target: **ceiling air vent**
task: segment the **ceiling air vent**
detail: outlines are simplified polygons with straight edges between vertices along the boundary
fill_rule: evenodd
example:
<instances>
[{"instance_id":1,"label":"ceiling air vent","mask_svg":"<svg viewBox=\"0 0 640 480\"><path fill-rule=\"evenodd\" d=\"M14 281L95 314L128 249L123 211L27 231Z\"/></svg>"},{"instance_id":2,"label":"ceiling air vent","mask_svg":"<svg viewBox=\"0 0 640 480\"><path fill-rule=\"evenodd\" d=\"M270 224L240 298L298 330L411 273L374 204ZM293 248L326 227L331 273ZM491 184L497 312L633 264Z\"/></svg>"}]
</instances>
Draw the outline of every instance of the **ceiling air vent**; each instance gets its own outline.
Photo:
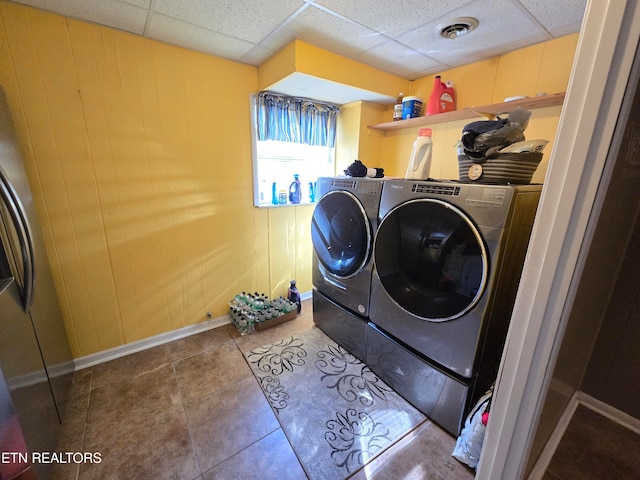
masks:
<instances>
[{"instance_id":1,"label":"ceiling air vent","mask_svg":"<svg viewBox=\"0 0 640 480\"><path fill-rule=\"evenodd\" d=\"M469 17L461 17L451 20L446 26L440 27L439 33L443 37L454 40L459 37L467 34L476 28L479 22L475 18Z\"/></svg>"}]
</instances>

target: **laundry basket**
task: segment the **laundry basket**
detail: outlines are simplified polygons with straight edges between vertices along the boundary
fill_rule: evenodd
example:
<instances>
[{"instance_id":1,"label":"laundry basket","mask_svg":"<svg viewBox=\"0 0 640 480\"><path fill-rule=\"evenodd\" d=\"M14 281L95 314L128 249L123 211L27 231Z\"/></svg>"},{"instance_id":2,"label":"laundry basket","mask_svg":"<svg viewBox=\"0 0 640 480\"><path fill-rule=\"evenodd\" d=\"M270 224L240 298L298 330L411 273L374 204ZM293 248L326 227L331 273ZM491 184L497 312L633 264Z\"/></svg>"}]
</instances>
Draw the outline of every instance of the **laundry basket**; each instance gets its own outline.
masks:
<instances>
[{"instance_id":1,"label":"laundry basket","mask_svg":"<svg viewBox=\"0 0 640 480\"><path fill-rule=\"evenodd\" d=\"M526 153L510 153L498 154L487 159L481 159L470 157L466 155L458 155L459 175L460 181L473 183L512 184L529 184L543 156L541 152L528 152Z\"/></svg>"}]
</instances>

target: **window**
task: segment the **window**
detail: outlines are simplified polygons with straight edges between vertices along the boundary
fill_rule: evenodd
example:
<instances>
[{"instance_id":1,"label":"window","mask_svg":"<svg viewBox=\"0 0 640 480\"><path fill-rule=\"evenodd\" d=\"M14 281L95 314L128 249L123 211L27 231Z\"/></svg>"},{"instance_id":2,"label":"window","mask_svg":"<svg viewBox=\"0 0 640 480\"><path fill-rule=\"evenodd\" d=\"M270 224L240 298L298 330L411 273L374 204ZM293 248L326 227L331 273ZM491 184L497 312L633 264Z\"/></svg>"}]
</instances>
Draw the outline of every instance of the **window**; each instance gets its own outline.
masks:
<instances>
[{"instance_id":1,"label":"window","mask_svg":"<svg viewBox=\"0 0 640 480\"><path fill-rule=\"evenodd\" d=\"M287 97L263 91L254 99L254 143L253 147L254 167L254 205L259 206L309 204L315 201L315 182L319 176L331 176L335 174L335 142L338 107L319 103L311 100Z\"/></svg>"}]
</instances>

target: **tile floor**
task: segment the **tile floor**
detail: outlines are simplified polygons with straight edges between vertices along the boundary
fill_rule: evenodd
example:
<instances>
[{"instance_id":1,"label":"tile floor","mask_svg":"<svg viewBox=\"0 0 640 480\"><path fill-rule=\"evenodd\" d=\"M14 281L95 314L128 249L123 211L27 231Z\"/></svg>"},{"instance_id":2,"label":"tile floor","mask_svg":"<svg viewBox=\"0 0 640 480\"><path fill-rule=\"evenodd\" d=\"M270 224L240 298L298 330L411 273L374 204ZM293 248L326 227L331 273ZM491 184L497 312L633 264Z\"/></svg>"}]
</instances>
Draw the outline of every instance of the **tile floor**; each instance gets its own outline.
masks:
<instances>
[{"instance_id":1,"label":"tile floor","mask_svg":"<svg viewBox=\"0 0 640 480\"><path fill-rule=\"evenodd\" d=\"M55 480L125 479L150 480L166 479L195 480L230 479L292 480L307 478L278 421L265 398L241 352L314 328L311 301L304 301L302 314L295 320L243 337L230 325L182 339L76 372L70 401L66 412L58 450L77 452L100 452L101 463L58 465L54 475ZM428 420L381 454L363 469L355 472L352 478L359 480L412 479L456 480L473 478L473 472L451 457L456 439Z\"/></svg>"},{"instance_id":2,"label":"tile floor","mask_svg":"<svg viewBox=\"0 0 640 480\"><path fill-rule=\"evenodd\" d=\"M640 478L640 435L580 404L576 410L550 462L542 480L634 480Z\"/></svg>"}]
</instances>

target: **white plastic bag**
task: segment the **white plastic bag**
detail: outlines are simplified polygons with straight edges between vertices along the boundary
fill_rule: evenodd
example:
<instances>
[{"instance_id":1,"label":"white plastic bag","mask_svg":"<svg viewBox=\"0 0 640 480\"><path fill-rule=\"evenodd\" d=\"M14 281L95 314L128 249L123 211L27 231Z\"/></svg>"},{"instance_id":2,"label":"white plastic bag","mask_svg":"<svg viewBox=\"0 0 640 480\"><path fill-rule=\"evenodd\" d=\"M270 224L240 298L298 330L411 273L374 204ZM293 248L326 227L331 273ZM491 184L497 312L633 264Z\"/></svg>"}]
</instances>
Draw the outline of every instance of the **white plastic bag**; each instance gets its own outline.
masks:
<instances>
[{"instance_id":1,"label":"white plastic bag","mask_svg":"<svg viewBox=\"0 0 640 480\"><path fill-rule=\"evenodd\" d=\"M467 417L463 430L457 440L452 456L461 462L466 464L470 467L475 469L479 461L485 434L493 391L493 385L478 401Z\"/></svg>"}]
</instances>

